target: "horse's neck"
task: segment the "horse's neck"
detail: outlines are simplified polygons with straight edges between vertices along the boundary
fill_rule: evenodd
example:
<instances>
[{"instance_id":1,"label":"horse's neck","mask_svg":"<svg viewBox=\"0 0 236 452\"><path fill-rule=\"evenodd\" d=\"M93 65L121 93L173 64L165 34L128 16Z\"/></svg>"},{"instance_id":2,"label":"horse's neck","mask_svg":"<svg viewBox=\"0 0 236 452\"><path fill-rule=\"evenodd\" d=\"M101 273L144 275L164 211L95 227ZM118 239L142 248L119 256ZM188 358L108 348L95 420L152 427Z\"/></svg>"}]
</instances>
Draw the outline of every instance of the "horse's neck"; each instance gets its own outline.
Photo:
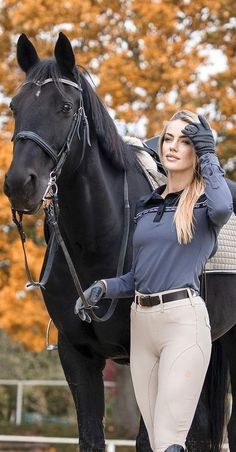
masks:
<instances>
[{"instance_id":1,"label":"horse's neck","mask_svg":"<svg viewBox=\"0 0 236 452\"><path fill-rule=\"evenodd\" d=\"M103 247L111 245L115 237L119 236L121 229L123 206L123 178L122 170L115 169L109 161L101 155L98 149L88 148L85 153L84 159L81 165L71 178L68 172L67 178L60 183L59 192L60 206L64 230L71 232L66 236L72 238L72 242L79 241L90 253L102 251Z\"/></svg>"}]
</instances>

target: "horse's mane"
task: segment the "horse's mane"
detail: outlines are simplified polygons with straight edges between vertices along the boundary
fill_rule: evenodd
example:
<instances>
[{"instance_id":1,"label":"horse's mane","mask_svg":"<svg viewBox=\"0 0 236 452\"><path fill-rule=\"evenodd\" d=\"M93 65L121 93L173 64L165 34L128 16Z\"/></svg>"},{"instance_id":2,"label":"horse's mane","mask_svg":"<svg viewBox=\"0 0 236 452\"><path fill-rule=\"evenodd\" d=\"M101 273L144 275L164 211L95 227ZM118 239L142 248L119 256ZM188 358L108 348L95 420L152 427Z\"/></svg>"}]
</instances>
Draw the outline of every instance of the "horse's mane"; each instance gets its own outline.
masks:
<instances>
[{"instance_id":1,"label":"horse's mane","mask_svg":"<svg viewBox=\"0 0 236 452\"><path fill-rule=\"evenodd\" d=\"M74 74L73 81L81 84L83 91L83 97L86 114L87 114L90 124L92 124L100 147L109 159L116 167L123 168L132 165L137 165L137 152L133 152L135 147L138 152L138 147L125 143L119 134L116 127L105 106L87 80L85 74L77 66L74 70ZM52 78L59 92L63 95L65 93L63 85L59 80L62 75L56 60L52 59L38 61L39 62L27 73L26 81L41 82L48 78Z\"/></svg>"}]
</instances>

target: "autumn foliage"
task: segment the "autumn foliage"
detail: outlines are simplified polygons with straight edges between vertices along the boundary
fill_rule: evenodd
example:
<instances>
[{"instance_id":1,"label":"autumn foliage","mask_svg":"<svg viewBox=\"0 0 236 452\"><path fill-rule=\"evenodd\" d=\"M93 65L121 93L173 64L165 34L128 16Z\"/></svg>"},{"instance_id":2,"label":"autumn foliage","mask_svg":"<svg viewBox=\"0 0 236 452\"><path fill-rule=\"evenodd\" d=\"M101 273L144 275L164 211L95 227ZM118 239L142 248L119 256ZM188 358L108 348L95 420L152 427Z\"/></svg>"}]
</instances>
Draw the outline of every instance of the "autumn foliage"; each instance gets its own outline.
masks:
<instances>
[{"instance_id":1,"label":"autumn foliage","mask_svg":"<svg viewBox=\"0 0 236 452\"><path fill-rule=\"evenodd\" d=\"M11 159L11 142L12 122L8 108L9 100L23 76L16 63L15 52L17 38L23 31L34 42L41 57L50 57L59 30L65 32L72 41L78 64L86 68L96 80L98 93L112 110L116 120L123 124L124 133L134 129L136 135L143 135L146 127L146 136L151 136L159 132L163 121L179 108L189 108L206 114L219 136L218 151L223 162L235 155L236 122L235 117L236 103L235 0L198 0L198 2L173 0L85 0L81 2L72 0L40 0L36 3L29 0L3 0L1 4L0 27L0 84L3 95L0 106L3 127L1 139L0 173L1 183ZM0 239L1 258L0 275L0 326L16 339L36 350L43 346L45 326L48 318L39 292L25 289L26 277L24 273L23 257L16 231L12 225L8 200L0 193L1 203L0 218L1 222ZM42 217L27 219L28 242L27 246L34 277L38 278L44 252L42 232Z\"/></svg>"},{"instance_id":2,"label":"autumn foliage","mask_svg":"<svg viewBox=\"0 0 236 452\"><path fill-rule=\"evenodd\" d=\"M0 197L1 201L0 218L0 248L1 252L0 271L0 326L4 329L15 339L23 343L25 347L37 351L41 350L44 346L45 340L45 329L48 319L48 315L43 304L39 291L26 289L27 278L25 272L22 248L17 231L11 220L11 213L9 202L5 196L1 193ZM28 237L27 244L27 250L29 257L29 261L33 277L38 279L43 259L44 249L42 231L42 220L40 217L36 218L32 217L27 220L25 225ZM0 162L1 172L0 176L2 185L4 173L9 165L11 157L11 142L2 138L1 143L1 153Z\"/></svg>"}]
</instances>

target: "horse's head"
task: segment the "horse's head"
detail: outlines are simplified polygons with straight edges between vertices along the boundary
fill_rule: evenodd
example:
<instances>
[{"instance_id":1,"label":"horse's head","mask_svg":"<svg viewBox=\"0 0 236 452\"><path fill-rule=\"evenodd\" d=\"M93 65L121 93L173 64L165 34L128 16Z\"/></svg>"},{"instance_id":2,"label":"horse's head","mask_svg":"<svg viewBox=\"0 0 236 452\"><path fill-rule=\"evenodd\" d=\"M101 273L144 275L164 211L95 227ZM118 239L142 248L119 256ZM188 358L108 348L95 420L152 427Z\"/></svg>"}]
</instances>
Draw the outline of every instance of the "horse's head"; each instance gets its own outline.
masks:
<instances>
[{"instance_id":1,"label":"horse's head","mask_svg":"<svg viewBox=\"0 0 236 452\"><path fill-rule=\"evenodd\" d=\"M23 33L20 37L17 44L17 58L20 68L27 74L18 92L13 98L10 105L15 119L15 129L13 137L13 159L5 179L4 190L15 210L26 212L34 211L40 204L48 184L50 174L53 170L59 173L71 143L79 129L81 116L84 124L87 120L84 114L82 93L78 70L75 65L75 57L70 43L66 36L60 33L54 49L55 59L49 60L40 60L34 47Z\"/></svg>"}]
</instances>

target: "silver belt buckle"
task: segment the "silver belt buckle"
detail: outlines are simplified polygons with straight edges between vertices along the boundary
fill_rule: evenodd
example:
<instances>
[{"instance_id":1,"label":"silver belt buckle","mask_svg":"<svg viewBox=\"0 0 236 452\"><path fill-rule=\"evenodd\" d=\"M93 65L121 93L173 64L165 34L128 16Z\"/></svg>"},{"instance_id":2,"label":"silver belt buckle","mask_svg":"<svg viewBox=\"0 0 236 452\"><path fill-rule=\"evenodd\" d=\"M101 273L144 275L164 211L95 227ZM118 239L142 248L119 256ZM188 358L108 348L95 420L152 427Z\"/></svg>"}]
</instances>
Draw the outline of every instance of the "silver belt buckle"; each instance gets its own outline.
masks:
<instances>
[{"instance_id":1,"label":"silver belt buckle","mask_svg":"<svg viewBox=\"0 0 236 452\"><path fill-rule=\"evenodd\" d=\"M140 295L138 301L140 306L142 306L142 300L146 298L144 297L146 296Z\"/></svg>"}]
</instances>

